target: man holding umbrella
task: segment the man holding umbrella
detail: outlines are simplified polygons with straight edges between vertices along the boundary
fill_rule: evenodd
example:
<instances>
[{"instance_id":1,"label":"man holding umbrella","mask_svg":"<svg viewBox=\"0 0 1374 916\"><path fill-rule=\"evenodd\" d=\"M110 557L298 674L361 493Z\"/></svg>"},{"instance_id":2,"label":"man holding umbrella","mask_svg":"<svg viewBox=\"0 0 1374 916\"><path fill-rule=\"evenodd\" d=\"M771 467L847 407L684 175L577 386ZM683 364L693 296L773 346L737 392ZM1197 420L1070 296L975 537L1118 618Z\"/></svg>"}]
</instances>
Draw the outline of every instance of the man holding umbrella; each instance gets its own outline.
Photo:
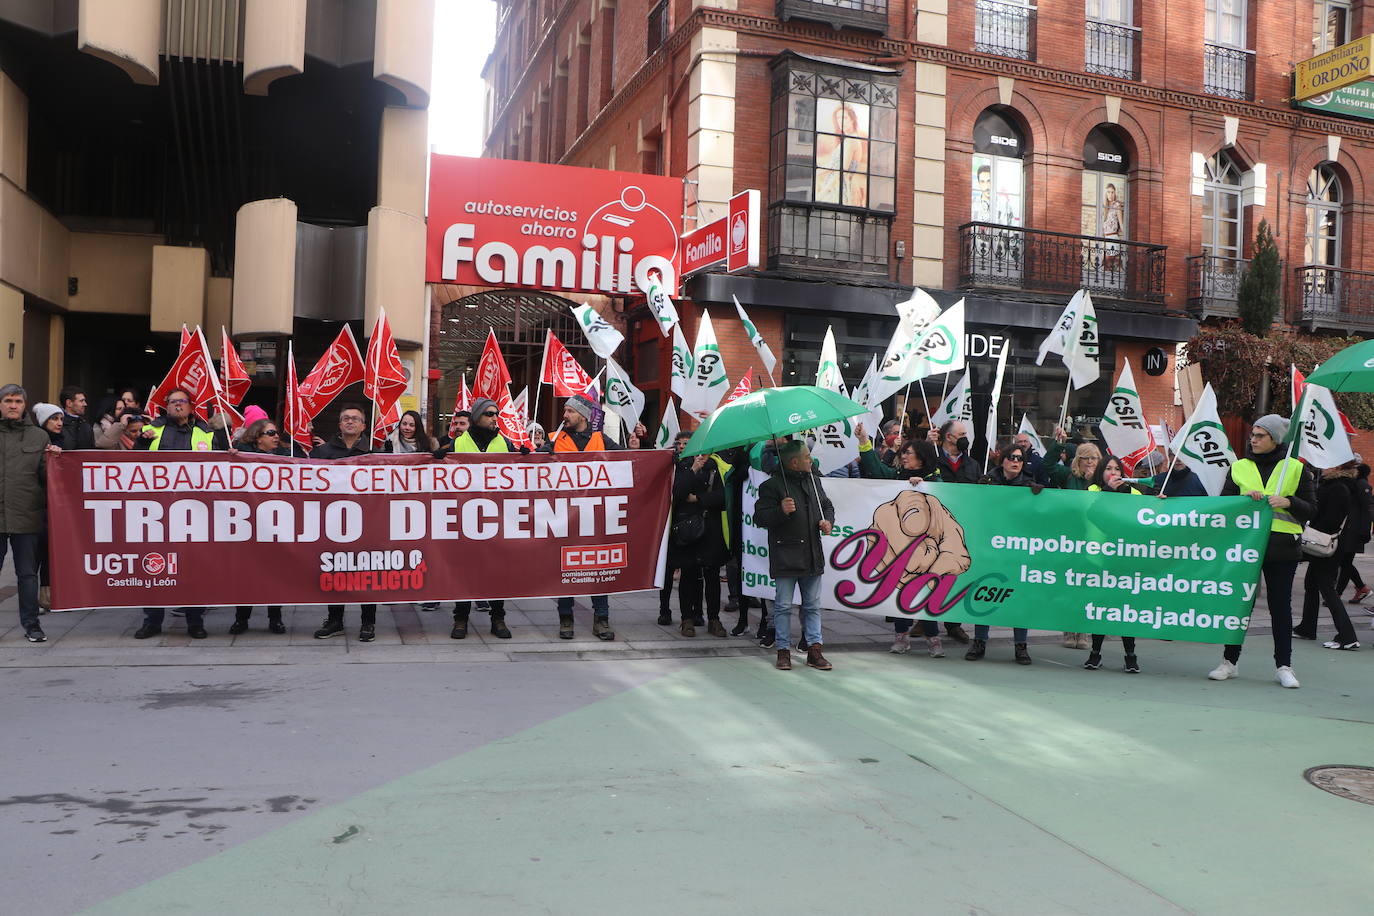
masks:
<instances>
[{"instance_id":1,"label":"man holding umbrella","mask_svg":"<svg viewBox=\"0 0 1374 916\"><path fill-rule=\"evenodd\" d=\"M822 637L819 606L822 575L826 560L821 536L830 534L835 517L834 508L813 471L813 462L805 443L788 440L779 447L780 470L760 487L754 515L756 523L768 530L770 572L776 584L773 622L776 634L777 657L775 667L782 671L791 669L790 626L795 591L800 591L802 624L807 645L807 664L822 671L833 668L822 653Z\"/></svg>"}]
</instances>

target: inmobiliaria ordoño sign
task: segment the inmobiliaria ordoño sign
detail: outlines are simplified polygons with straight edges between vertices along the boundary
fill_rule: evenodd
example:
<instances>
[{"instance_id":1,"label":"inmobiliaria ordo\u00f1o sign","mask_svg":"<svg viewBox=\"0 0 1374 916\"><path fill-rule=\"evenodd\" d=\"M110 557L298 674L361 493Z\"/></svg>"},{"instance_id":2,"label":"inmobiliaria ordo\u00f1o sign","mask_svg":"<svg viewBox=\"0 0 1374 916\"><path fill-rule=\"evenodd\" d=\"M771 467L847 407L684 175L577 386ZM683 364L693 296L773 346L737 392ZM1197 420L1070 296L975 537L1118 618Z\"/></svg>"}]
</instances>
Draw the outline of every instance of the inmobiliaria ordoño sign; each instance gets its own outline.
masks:
<instances>
[{"instance_id":1,"label":"inmobiliaria ordo\u00f1o sign","mask_svg":"<svg viewBox=\"0 0 1374 916\"><path fill-rule=\"evenodd\" d=\"M609 594L654 587L667 519L672 463L667 451L614 452L576 455L457 455L440 462L427 455L369 456L330 462L260 455L182 452L75 452L48 457L54 607L61 608L405 602Z\"/></svg>"},{"instance_id":2,"label":"inmobiliaria ordo\u00f1o sign","mask_svg":"<svg viewBox=\"0 0 1374 916\"><path fill-rule=\"evenodd\" d=\"M501 287L528 287L569 293L622 294L647 291L657 272L665 289L677 290L683 192L682 179L611 171L494 159L431 155L426 281Z\"/></svg>"}]
</instances>

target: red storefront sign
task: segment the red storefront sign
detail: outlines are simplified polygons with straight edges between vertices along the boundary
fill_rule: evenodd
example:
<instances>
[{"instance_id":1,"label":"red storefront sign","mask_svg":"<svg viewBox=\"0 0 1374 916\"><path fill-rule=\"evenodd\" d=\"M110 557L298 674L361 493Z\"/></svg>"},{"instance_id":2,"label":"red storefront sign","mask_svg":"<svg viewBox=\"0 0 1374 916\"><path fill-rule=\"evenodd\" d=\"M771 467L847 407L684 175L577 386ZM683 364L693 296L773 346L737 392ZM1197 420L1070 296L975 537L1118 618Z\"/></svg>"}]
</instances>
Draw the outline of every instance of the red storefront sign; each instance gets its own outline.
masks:
<instances>
[{"instance_id":1,"label":"red storefront sign","mask_svg":"<svg viewBox=\"0 0 1374 916\"><path fill-rule=\"evenodd\" d=\"M646 291L656 270L667 289L677 289L683 191L682 179L585 168L432 154L431 159L426 281L501 287L528 287L568 293L630 293Z\"/></svg>"},{"instance_id":2,"label":"red storefront sign","mask_svg":"<svg viewBox=\"0 0 1374 916\"><path fill-rule=\"evenodd\" d=\"M688 234L683 240L682 277L724 264L730 273L759 265L760 196L758 190L746 190L731 198L727 215Z\"/></svg>"},{"instance_id":3,"label":"red storefront sign","mask_svg":"<svg viewBox=\"0 0 1374 916\"><path fill-rule=\"evenodd\" d=\"M611 594L655 587L669 506L673 460L666 450L566 454L461 454L440 462L427 455L371 456L335 461L314 461L266 455L189 452L67 452L48 458L54 607L61 609L115 607L403 602Z\"/></svg>"}]
</instances>

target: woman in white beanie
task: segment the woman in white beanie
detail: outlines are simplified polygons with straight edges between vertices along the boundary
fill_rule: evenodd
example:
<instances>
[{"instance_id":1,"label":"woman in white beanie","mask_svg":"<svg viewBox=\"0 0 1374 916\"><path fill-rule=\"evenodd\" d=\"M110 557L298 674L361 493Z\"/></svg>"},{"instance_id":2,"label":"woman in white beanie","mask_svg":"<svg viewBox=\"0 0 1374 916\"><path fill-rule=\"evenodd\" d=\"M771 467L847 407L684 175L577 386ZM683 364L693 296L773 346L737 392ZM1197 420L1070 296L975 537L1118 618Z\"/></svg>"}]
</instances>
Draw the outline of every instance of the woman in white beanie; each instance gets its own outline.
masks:
<instances>
[{"instance_id":1,"label":"woman in white beanie","mask_svg":"<svg viewBox=\"0 0 1374 916\"><path fill-rule=\"evenodd\" d=\"M1270 533L1262 567L1274 643L1275 679L1286 689L1300 686L1291 666L1292 630L1293 626L1291 600L1293 580L1302 555L1299 540L1304 525L1315 513L1316 492L1313 473L1299 461L1287 457L1283 443L1288 436L1289 420L1270 413L1256 420L1250 433L1250 444L1245 458L1234 463L1222 490L1222 496L1245 495L1255 500L1266 500L1273 509ZM1223 661L1207 676L1215 681L1236 677L1241 644L1225 645Z\"/></svg>"}]
</instances>

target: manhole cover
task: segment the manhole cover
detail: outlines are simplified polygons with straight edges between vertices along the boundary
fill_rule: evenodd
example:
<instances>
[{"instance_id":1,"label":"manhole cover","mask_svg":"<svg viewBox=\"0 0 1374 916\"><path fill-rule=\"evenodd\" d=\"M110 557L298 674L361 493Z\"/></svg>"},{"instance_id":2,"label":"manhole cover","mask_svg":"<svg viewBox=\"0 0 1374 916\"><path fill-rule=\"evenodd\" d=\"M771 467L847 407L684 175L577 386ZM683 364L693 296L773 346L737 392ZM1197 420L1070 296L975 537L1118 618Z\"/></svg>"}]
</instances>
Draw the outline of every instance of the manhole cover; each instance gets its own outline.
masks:
<instances>
[{"instance_id":1,"label":"manhole cover","mask_svg":"<svg viewBox=\"0 0 1374 916\"><path fill-rule=\"evenodd\" d=\"M1358 802L1374 805L1374 768L1364 766L1342 765L1324 765L1310 768L1304 772L1304 778L1310 783L1318 788L1335 795Z\"/></svg>"}]
</instances>

